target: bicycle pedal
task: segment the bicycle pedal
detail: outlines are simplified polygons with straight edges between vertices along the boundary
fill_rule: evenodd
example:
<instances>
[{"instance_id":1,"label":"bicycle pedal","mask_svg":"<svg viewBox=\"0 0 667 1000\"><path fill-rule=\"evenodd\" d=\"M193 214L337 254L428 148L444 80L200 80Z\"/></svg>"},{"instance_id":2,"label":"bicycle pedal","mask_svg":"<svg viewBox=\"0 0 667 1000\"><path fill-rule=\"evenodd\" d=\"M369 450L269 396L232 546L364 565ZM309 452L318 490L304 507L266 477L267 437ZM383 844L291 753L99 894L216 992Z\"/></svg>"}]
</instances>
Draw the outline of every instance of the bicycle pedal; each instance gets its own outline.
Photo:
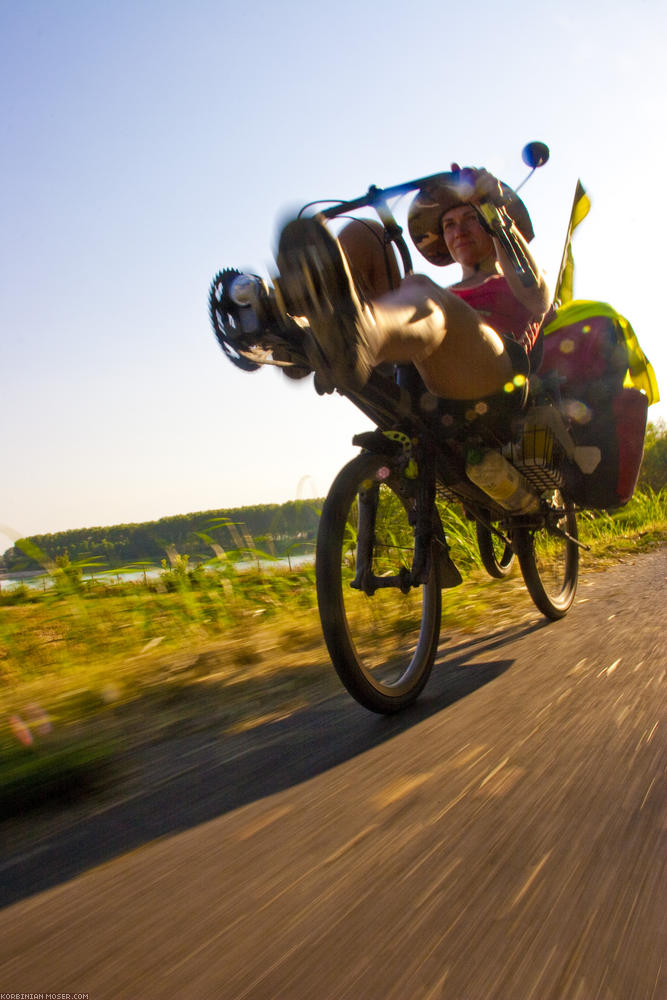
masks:
<instances>
[{"instance_id":1,"label":"bicycle pedal","mask_svg":"<svg viewBox=\"0 0 667 1000\"><path fill-rule=\"evenodd\" d=\"M387 437L382 431L377 430L375 431L363 432L355 435L352 441L353 445L360 447L367 451L376 454L400 455L404 449L399 441L393 440Z\"/></svg>"}]
</instances>

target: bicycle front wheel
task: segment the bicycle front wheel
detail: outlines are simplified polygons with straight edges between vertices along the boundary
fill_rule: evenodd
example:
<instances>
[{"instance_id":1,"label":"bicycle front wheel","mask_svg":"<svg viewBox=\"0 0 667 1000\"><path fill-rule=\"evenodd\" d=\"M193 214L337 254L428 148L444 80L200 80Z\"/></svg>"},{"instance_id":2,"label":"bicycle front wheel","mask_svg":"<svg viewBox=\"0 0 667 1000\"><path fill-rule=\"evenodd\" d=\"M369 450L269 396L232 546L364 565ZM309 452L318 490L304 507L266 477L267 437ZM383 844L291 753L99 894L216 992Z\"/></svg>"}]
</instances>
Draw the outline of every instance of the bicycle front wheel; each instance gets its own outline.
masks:
<instances>
[{"instance_id":1,"label":"bicycle front wheel","mask_svg":"<svg viewBox=\"0 0 667 1000\"><path fill-rule=\"evenodd\" d=\"M390 457L363 453L343 467L334 482L323 507L317 539L316 570L318 602L324 637L335 669L350 694L367 709L388 715L406 707L418 697L429 677L438 648L441 614L441 596L437 560L433 557L427 584L401 589L400 585L358 588L362 564L374 580L404 580L412 564L415 534L407 516L412 503L403 491Z\"/></svg>"},{"instance_id":2,"label":"bicycle front wheel","mask_svg":"<svg viewBox=\"0 0 667 1000\"><path fill-rule=\"evenodd\" d=\"M575 506L564 499L560 491L555 491L548 501L543 527L537 529L521 527L516 530L515 544L524 581L534 603L544 615L553 620L563 618L574 601L578 579L579 552Z\"/></svg>"}]
</instances>

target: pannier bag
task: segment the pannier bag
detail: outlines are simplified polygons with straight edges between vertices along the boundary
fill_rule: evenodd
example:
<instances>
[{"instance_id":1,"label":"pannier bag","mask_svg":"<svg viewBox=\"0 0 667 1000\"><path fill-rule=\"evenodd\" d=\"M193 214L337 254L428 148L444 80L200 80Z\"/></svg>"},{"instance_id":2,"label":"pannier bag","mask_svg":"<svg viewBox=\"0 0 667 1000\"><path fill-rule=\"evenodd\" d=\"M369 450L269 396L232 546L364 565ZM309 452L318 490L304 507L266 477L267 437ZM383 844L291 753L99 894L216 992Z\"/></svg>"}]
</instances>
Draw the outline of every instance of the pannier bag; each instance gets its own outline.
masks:
<instances>
[{"instance_id":1,"label":"pannier bag","mask_svg":"<svg viewBox=\"0 0 667 1000\"><path fill-rule=\"evenodd\" d=\"M552 389L576 446L600 448L601 458L595 469L587 474L574 465L568 473L568 490L573 501L580 507L602 509L622 506L632 499L642 460L648 406L659 399L657 383L651 366L642 351L630 323L610 306L601 302L574 300L559 308L556 317L544 327L544 353L537 380Z\"/></svg>"}]
</instances>

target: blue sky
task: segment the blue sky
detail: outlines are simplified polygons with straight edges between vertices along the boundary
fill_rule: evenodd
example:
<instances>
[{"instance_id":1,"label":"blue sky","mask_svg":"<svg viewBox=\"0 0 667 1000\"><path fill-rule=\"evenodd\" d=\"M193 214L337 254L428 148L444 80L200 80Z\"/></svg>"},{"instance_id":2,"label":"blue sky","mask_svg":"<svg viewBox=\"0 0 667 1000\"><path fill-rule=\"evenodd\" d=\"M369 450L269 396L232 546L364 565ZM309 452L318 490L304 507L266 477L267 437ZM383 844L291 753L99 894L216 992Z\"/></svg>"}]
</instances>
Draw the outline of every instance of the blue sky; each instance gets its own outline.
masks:
<instances>
[{"instance_id":1,"label":"blue sky","mask_svg":"<svg viewBox=\"0 0 667 1000\"><path fill-rule=\"evenodd\" d=\"M576 179L581 177L594 206L575 237L576 296L609 301L632 321L667 400L667 353L658 269L665 238L660 228L660 183L667 155L665 134L667 10L662 0L639 0L632 6L614 2L524 2L460 4L366 0L323 6L300 0L245 5L200 0L0 0L0 74L4 98L0 119L0 194L4 237L0 251L4 440L0 510L0 551L18 535L150 519L184 512L324 494L337 469L352 455L351 437L367 421L342 397L317 397L309 380L297 386L270 369L246 376L224 360L207 323L207 288L216 270L231 265L268 273L277 224L289 210L315 198L348 197L447 168L452 160L486 166L513 185L525 177L520 148L535 137L548 142L553 156L523 191L536 231L535 256L554 281ZM444 285L457 279L455 267L434 274ZM662 403L648 411L652 420L667 416Z\"/></svg>"}]
</instances>

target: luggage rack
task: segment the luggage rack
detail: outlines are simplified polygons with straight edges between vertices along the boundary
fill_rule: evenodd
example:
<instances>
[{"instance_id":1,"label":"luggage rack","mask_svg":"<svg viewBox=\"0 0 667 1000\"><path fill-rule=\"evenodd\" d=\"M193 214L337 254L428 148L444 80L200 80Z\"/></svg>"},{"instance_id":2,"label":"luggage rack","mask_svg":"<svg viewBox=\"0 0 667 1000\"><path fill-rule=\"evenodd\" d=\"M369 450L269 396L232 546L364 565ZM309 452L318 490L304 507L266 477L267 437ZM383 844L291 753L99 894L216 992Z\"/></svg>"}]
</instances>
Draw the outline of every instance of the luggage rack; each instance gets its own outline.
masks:
<instances>
[{"instance_id":1,"label":"luggage rack","mask_svg":"<svg viewBox=\"0 0 667 1000\"><path fill-rule=\"evenodd\" d=\"M531 487L539 494L563 488L566 482L562 469L566 458L565 451L550 427L530 421L523 425L516 439L502 447L502 454L509 460L528 482ZM436 493L440 500L449 503L461 502L461 488L449 487L441 481L436 483Z\"/></svg>"}]
</instances>

